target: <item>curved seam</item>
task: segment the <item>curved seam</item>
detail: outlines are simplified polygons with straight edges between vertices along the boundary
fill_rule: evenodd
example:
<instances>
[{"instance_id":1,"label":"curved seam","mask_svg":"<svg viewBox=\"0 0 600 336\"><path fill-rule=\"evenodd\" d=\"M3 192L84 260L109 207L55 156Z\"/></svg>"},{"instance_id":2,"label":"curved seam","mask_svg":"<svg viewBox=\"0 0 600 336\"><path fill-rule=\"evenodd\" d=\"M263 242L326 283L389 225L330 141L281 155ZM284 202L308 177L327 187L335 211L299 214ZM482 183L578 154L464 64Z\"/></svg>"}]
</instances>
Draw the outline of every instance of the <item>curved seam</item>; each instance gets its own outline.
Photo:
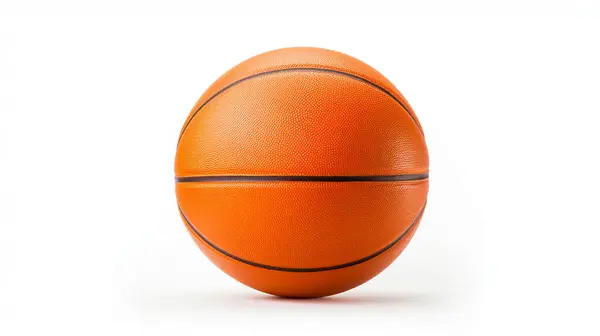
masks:
<instances>
[{"instance_id":1,"label":"curved seam","mask_svg":"<svg viewBox=\"0 0 600 336\"><path fill-rule=\"evenodd\" d=\"M262 264L240 258L218 247L203 236L191 223L184 213L179 204L178 206L181 214L185 222L196 235L202 240L215 250L228 257L237 261L253 266L266 269L285 272L307 272L305 273L327 271L345 268L357 265L373 259L391 248L405 237L408 232L410 232L422 216L425 208L426 202L424 203L418 214L408 228L396 239L382 249L368 256L355 261L350 262L333 266L310 268L299 268L281 267Z\"/></svg>"},{"instance_id":2,"label":"curved seam","mask_svg":"<svg viewBox=\"0 0 600 336\"><path fill-rule=\"evenodd\" d=\"M178 145L181 140L187 128L192 121L201 109L220 94L232 87L243 82L253 78L262 76L281 72L304 71L326 72L339 74L353 78L368 84L378 89L386 94L396 101L405 111L411 118L419 130L421 134L423 134L423 130L413 114L409 110L399 99L390 92L384 88L368 80L353 74L337 70L320 68L313 68L308 67L304 68L292 68L272 70L263 72L245 77L226 85L210 97L203 103L202 103L185 124L178 140Z\"/></svg>"},{"instance_id":3,"label":"curved seam","mask_svg":"<svg viewBox=\"0 0 600 336\"><path fill-rule=\"evenodd\" d=\"M296 175L217 175L191 176L175 177L175 181L178 183L201 182L289 182L287 181L296 182L384 182L407 181L415 181L427 179L430 175L427 173L423 174L386 175L370 175L348 176L344 175L340 176L318 176Z\"/></svg>"}]
</instances>

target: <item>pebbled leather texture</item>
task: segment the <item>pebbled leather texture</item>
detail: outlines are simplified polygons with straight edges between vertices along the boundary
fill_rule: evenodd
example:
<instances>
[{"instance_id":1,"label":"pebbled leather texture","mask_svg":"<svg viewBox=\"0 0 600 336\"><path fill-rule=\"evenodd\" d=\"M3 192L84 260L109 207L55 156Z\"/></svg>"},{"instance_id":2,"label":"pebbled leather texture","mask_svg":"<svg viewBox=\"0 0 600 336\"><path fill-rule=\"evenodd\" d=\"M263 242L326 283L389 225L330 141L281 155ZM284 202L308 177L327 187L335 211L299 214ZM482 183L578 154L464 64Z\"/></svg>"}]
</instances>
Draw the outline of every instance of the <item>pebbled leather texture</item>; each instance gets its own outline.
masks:
<instances>
[{"instance_id":1,"label":"pebbled leather texture","mask_svg":"<svg viewBox=\"0 0 600 336\"><path fill-rule=\"evenodd\" d=\"M283 182L219 183L178 183L177 190L180 207L190 222L198 226L200 232L213 243L229 253L257 263L283 267L311 268L332 266L357 260L382 249L405 232L419 213L426 199L427 180L398 182Z\"/></svg>"},{"instance_id":2,"label":"pebbled leather texture","mask_svg":"<svg viewBox=\"0 0 600 336\"><path fill-rule=\"evenodd\" d=\"M221 176L346 176L418 175L428 173L429 165L427 149L421 127L412 109L397 89L377 71L352 57L333 51L315 48L286 48L265 53L245 61L223 75L204 93L190 113L181 131L175 162L176 177ZM379 273L397 257L413 235L425 205L428 188L428 178L400 181L219 181L187 179L176 184L176 193L186 226L199 247L222 270L246 285L271 294L293 297L315 297L335 294L359 285Z\"/></svg>"},{"instance_id":3,"label":"pebbled leather texture","mask_svg":"<svg viewBox=\"0 0 600 336\"><path fill-rule=\"evenodd\" d=\"M407 112L391 97L370 85L353 78L333 73L308 71L297 71L271 74L250 79L228 89L206 104L189 124L179 144L176 166L176 176L196 175L385 175L423 173L428 171L428 157L423 136Z\"/></svg>"},{"instance_id":4,"label":"pebbled leather texture","mask_svg":"<svg viewBox=\"0 0 600 336\"><path fill-rule=\"evenodd\" d=\"M360 285L376 276L391 264L401 253L411 240L420 222L419 217L415 224L403 239L381 254L372 259L354 266L329 271L315 272L286 272L270 270L249 265L230 258L218 252L207 244L186 226L195 243L210 260L223 271L238 281L254 289L274 295L293 298L314 298L338 294Z\"/></svg>"}]
</instances>

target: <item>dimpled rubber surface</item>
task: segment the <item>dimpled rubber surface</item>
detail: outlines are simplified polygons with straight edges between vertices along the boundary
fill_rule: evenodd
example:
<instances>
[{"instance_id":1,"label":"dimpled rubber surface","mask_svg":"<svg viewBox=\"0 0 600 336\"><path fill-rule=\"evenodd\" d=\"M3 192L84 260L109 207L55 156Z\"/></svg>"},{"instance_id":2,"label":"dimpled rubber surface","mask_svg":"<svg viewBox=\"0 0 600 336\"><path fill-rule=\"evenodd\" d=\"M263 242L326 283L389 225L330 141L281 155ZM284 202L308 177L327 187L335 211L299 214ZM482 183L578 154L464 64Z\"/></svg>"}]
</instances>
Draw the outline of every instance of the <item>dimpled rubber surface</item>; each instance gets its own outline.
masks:
<instances>
[{"instance_id":1,"label":"dimpled rubber surface","mask_svg":"<svg viewBox=\"0 0 600 336\"><path fill-rule=\"evenodd\" d=\"M180 136L175 163L176 177L229 176L366 176L428 174L428 155L421 127L413 111L397 89L377 71L357 60L341 53L315 48L288 48L261 54L238 65L218 79L202 96L186 120ZM337 182L315 181L193 181L176 183L176 193L184 222L198 246L221 269L242 283L267 293L291 297L315 297L335 294L357 286L379 273L399 255L413 235L424 209L428 187L427 176L411 181L355 181Z\"/></svg>"}]
</instances>

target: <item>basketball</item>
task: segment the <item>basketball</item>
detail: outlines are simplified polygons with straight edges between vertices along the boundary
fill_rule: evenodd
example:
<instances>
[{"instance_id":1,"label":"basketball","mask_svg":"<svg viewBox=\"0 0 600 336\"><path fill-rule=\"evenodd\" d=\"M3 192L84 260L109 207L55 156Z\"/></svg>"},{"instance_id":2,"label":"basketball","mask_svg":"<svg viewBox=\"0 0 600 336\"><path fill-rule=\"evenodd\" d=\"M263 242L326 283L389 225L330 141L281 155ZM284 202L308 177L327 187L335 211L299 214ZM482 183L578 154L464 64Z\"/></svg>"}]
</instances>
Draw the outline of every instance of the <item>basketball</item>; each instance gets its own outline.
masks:
<instances>
[{"instance_id":1,"label":"basketball","mask_svg":"<svg viewBox=\"0 0 600 336\"><path fill-rule=\"evenodd\" d=\"M180 213L185 226L200 249L217 267L238 281L259 291L283 297L304 298L322 297L343 292L365 283L389 266L405 248L417 229L426 205L429 173L428 153L421 125L410 105L396 87L375 69L350 56L326 49L302 47L274 50L251 58L234 67L216 80L200 98L184 122L178 141L175 162L176 194Z\"/></svg>"}]
</instances>

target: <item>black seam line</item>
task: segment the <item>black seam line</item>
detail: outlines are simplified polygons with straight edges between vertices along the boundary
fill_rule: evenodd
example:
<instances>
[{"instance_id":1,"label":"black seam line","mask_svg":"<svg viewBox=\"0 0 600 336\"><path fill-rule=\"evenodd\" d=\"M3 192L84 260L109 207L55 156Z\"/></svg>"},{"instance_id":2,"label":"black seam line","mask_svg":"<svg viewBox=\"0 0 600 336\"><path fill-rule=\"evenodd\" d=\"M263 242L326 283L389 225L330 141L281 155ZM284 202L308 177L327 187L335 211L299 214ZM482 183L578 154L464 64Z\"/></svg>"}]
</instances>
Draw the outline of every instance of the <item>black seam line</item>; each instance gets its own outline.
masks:
<instances>
[{"instance_id":1,"label":"black seam line","mask_svg":"<svg viewBox=\"0 0 600 336\"><path fill-rule=\"evenodd\" d=\"M430 174L427 173L423 174L388 175L360 176L275 176L277 175L267 176L239 175L207 176L196 176L176 177L175 181L179 183L200 182L282 182L287 181L310 182L386 182L423 180L428 178Z\"/></svg>"},{"instance_id":2,"label":"black seam line","mask_svg":"<svg viewBox=\"0 0 600 336\"><path fill-rule=\"evenodd\" d=\"M366 262L378 256L391 248L408 234L422 216L426 203L425 203L416 217L409 227L396 239L382 249L364 258L351 262L333 266L312 268L297 268L281 267L262 264L240 258L225 251L209 241L193 226L183 212L180 205L179 210L186 223L190 228L200 238L211 247L217 251L237 261L253 266L266 269L285 272L294 272L299 273L303 272L307 273L312 272L318 272L334 270L350 267Z\"/></svg>"},{"instance_id":3,"label":"black seam line","mask_svg":"<svg viewBox=\"0 0 600 336\"><path fill-rule=\"evenodd\" d=\"M353 74L348 73L336 70L320 68L312 68L308 67L306 68L292 68L273 70L260 73L248 76L231 83L221 89L210 97L196 110L183 127L178 141L178 145L186 129L194 118L202 108L219 95L228 89L236 85L253 78L281 72L304 71L325 72L334 73L350 77L368 84L378 89L386 94L396 101L408 114L417 126L422 135L423 131L416 118L402 102L390 92L384 88L368 80Z\"/></svg>"}]
</instances>

